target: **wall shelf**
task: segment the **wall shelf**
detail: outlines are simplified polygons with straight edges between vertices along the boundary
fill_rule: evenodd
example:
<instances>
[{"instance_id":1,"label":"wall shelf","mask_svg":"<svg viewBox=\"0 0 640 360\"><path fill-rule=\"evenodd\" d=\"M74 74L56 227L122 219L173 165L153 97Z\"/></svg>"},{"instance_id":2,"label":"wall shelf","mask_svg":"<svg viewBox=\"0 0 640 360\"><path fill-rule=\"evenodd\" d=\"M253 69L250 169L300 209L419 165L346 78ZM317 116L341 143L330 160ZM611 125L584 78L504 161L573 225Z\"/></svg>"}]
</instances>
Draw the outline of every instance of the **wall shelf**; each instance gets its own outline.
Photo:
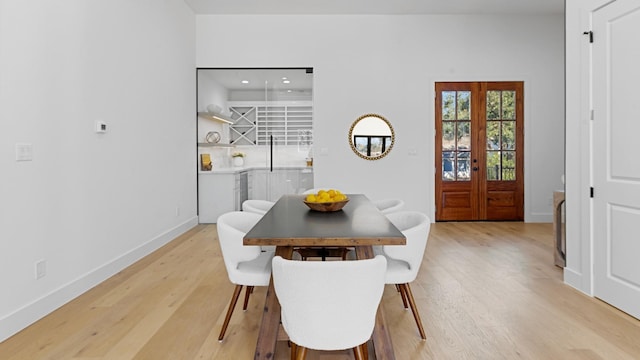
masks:
<instances>
[{"instance_id":1,"label":"wall shelf","mask_svg":"<svg viewBox=\"0 0 640 360\"><path fill-rule=\"evenodd\" d=\"M227 124L233 124L233 121L230 120L222 115L214 113L204 112L198 112L198 116L204 118L211 120L212 120Z\"/></svg>"},{"instance_id":2,"label":"wall shelf","mask_svg":"<svg viewBox=\"0 0 640 360\"><path fill-rule=\"evenodd\" d=\"M225 144L200 142L198 144L199 147L212 147L229 148L233 148L236 146L232 144Z\"/></svg>"}]
</instances>

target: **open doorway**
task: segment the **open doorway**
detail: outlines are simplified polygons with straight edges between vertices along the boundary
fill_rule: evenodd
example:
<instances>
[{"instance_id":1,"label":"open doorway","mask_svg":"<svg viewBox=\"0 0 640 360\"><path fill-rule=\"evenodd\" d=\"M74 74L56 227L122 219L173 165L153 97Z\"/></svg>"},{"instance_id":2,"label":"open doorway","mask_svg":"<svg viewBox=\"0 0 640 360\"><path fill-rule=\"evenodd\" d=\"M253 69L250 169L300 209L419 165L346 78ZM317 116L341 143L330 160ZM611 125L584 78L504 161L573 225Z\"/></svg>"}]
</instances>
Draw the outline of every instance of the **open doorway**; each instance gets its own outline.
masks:
<instances>
[{"instance_id":1,"label":"open doorway","mask_svg":"<svg viewBox=\"0 0 640 360\"><path fill-rule=\"evenodd\" d=\"M222 213L241 209L244 200L251 199L274 201L286 194L298 193L313 187L312 149L313 139L313 68L198 68L197 73L197 147L199 168L198 175L198 213L201 222L212 223Z\"/></svg>"}]
</instances>

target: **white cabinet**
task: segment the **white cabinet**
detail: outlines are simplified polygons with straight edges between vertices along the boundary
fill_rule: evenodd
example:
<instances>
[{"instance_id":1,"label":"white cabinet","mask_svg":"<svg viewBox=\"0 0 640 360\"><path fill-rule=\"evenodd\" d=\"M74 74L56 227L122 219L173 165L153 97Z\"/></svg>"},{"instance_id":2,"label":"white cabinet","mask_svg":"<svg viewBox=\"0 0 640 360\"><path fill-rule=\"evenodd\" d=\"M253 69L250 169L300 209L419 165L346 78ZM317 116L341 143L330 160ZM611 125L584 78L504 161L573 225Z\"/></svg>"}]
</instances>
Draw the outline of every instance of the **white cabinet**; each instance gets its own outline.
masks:
<instances>
[{"instance_id":1,"label":"white cabinet","mask_svg":"<svg viewBox=\"0 0 640 360\"><path fill-rule=\"evenodd\" d=\"M275 201L285 194L297 194L307 189L313 188L313 173L312 168L282 168L276 169L272 172L268 169L261 168L225 173L200 173L198 179L198 214L200 223L216 223L219 216L227 212L241 210L242 203L248 199L257 199Z\"/></svg>"},{"instance_id":2,"label":"white cabinet","mask_svg":"<svg viewBox=\"0 0 640 360\"><path fill-rule=\"evenodd\" d=\"M248 198L247 175L246 171L236 173L222 173L200 174L198 184L198 214L200 223L216 223L219 216L227 212L241 210L241 203Z\"/></svg>"},{"instance_id":3,"label":"white cabinet","mask_svg":"<svg viewBox=\"0 0 640 360\"><path fill-rule=\"evenodd\" d=\"M298 178L298 193L301 193L307 190L315 188L314 187L313 171L312 168L305 168L307 169L302 169L299 171Z\"/></svg>"},{"instance_id":4,"label":"white cabinet","mask_svg":"<svg viewBox=\"0 0 640 360\"><path fill-rule=\"evenodd\" d=\"M298 194L308 189L313 188L313 172L311 168L299 169L281 169L274 169L272 172L267 169L254 169L249 172L249 199L257 199L275 201L285 194Z\"/></svg>"},{"instance_id":5,"label":"white cabinet","mask_svg":"<svg viewBox=\"0 0 640 360\"><path fill-rule=\"evenodd\" d=\"M230 101L228 104L234 123L230 125L229 130L230 143L238 145L268 145L272 134L276 145L311 145L312 141L313 115L313 107L310 101L251 102L245 101Z\"/></svg>"},{"instance_id":6,"label":"white cabinet","mask_svg":"<svg viewBox=\"0 0 640 360\"><path fill-rule=\"evenodd\" d=\"M255 169L250 171L249 172L249 198L251 199L268 200L267 193L268 195L267 186L267 175L269 171L268 169Z\"/></svg>"}]
</instances>

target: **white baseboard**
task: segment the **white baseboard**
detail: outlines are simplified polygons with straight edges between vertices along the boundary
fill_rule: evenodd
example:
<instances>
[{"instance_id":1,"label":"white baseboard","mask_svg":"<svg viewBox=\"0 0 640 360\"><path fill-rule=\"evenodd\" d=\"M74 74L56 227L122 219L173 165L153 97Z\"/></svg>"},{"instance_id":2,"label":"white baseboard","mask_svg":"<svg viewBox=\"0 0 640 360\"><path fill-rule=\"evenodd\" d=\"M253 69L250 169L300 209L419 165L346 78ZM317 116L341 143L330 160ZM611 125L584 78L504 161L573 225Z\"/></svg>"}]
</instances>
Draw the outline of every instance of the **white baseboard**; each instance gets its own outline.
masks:
<instances>
[{"instance_id":1,"label":"white baseboard","mask_svg":"<svg viewBox=\"0 0 640 360\"><path fill-rule=\"evenodd\" d=\"M528 223L552 223L553 221L553 214L549 213L532 213L525 215L525 222Z\"/></svg>"},{"instance_id":2,"label":"white baseboard","mask_svg":"<svg viewBox=\"0 0 640 360\"><path fill-rule=\"evenodd\" d=\"M592 292L590 288L585 288L584 283L584 279L582 274L571 269L567 267L565 267L563 272L565 285L566 284L576 289L581 292L585 293L586 295L593 296Z\"/></svg>"},{"instance_id":3,"label":"white baseboard","mask_svg":"<svg viewBox=\"0 0 640 360\"><path fill-rule=\"evenodd\" d=\"M178 237L198 224L198 218L194 217L163 233L117 258L58 288L13 312L0 320L0 343L82 294L104 281L110 277Z\"/></svg>"}]
</instances>

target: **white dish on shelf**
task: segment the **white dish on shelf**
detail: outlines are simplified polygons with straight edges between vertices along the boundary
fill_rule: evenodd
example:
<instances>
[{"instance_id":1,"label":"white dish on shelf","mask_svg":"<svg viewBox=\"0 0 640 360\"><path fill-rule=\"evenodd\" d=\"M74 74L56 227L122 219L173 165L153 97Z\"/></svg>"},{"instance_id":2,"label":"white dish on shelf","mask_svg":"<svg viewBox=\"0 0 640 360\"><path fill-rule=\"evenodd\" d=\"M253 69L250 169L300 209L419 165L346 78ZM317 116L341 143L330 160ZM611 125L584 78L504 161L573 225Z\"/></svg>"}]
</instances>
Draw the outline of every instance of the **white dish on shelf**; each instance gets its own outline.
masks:
<instances>
[{"instance_id":1,"label":"white dish on shelf","mask_svg":"<svg viewBox=\"0 0 640 360\"><path fill-rule=\"evenodd\" d=\"M219 132L215 131L211 131L207 133L205 139L207 143L209 143L213 144L217 143L221 140L221 136Z\"/></svg>"}]
</instances>

